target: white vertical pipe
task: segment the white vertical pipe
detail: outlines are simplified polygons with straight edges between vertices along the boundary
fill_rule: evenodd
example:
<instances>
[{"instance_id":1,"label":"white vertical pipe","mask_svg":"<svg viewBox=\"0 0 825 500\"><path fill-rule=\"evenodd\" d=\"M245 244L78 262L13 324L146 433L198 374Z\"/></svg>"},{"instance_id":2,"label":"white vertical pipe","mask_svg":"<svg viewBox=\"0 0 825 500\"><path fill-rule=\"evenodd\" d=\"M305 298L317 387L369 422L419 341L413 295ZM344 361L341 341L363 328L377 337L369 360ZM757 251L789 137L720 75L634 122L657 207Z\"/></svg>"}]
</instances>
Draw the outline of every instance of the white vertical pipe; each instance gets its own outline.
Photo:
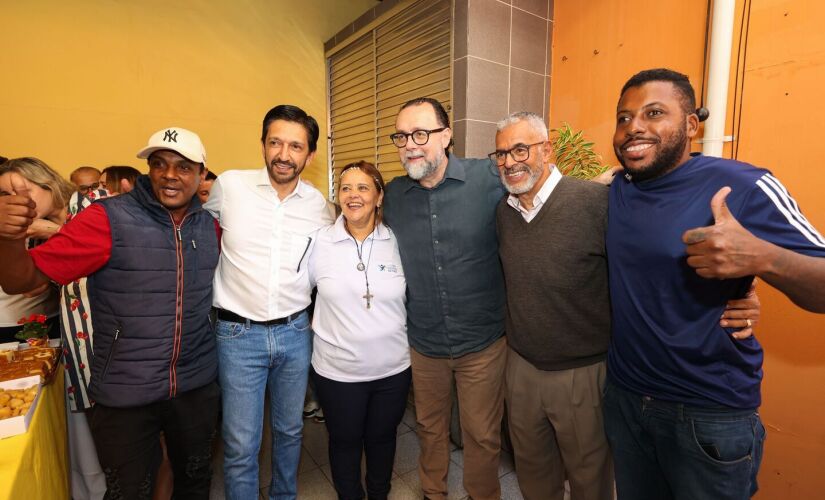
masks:
<instances>
[{"instance_id":1,"label":"white vertical pipe","mask_svg":"<svg viewBox=\"0 0 825 500\"><path fill-rule=\"evenodd\" d=\"M735 0L713 0L710 52L706 106L710 113L704 127L703 150L703 155L722 157L727 106L734 21Z\"/></svg>"}]
</instances>

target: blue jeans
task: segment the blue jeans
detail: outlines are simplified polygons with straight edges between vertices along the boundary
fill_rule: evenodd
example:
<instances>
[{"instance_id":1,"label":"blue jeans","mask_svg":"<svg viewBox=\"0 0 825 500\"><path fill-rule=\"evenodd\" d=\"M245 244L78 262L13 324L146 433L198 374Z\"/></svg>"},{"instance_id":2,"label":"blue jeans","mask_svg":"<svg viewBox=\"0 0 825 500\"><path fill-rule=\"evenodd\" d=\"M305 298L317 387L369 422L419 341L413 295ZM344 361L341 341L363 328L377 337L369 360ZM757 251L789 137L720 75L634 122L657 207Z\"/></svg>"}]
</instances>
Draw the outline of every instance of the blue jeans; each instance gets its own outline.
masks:
<instances>
[{"instance_id":1,"label":"blue jeans","mask_svg":"<svg viewBox=\"0 0 825 500\"><path fill-rule=\"evenodd\" d=\"M272 481L269 487L269 499L295 499L297 494L297 471L300 458L303 423L302 412L311 356L312 340L308 317L305 312L289 323L268 326L246 323L218 321L216 331L219 365L219 382L222 390L225 494L228 500L244 500L257 498L259 472L258 457L262 436L265 389L269 390L272 437Z\"/></svg>"},{"instance_id":2,"label":"blue jeans","mask_svg":"<svg viewBox=\"0 0 825 500\"><path fill-rule=\"evenodd\" d=\"M749 499L757 490L757 475L762 456L765 430L756 411L721 408L706 408L656 400L624 390L608 380L603 400L605 430L614 458L618 499L647 500L687 499L694 500Z\"/></svg>"}]
</instances>

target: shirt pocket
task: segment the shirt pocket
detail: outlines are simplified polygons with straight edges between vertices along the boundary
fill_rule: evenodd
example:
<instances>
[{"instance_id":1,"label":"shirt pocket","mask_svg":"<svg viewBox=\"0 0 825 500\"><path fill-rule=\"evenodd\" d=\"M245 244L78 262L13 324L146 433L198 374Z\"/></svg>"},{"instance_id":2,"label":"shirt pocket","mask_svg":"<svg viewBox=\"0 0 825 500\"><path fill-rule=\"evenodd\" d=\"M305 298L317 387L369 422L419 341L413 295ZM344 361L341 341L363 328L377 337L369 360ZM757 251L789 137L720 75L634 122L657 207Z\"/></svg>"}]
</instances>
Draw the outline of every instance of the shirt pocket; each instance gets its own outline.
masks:
<instances>
[{"instance_id":1,"label":"shirt pocket","mask_svg":"<svg viewBox=\"0 0 825 500\"><path fill-rule=\"evenodd\" d=\"M284 238L284 243L282 256L285 260L283 266L295 273L306 268L309 249L312 239L310 236L296 233L285 233Z\"/></svg>"}]
</instances>

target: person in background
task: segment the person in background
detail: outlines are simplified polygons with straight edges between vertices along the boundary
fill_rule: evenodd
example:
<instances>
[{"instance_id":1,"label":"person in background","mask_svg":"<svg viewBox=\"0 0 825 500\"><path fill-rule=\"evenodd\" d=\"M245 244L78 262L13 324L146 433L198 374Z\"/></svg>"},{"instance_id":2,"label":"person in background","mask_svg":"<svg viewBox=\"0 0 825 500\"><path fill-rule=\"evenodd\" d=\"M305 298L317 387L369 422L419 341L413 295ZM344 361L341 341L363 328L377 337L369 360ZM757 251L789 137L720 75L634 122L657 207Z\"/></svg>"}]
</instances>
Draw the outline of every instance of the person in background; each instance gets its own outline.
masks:
<instances>
[{"instance_id":1,"label":"person in background","mask_svg":"<svg viewBox=\"0 0 825 500\"><path fill-rule=\"evenodd\" d=\"M74 187L54 170L37 158L26 157L8 160L0 168L0 196L8 196L13 194L12 179L16 176L24 182L37 206L34 219L27 229L25 247L31 249L42 243L58 231L66 218L66 207ZM14 337L23 327L17 322L24 317L29 318L32 314L46 316L49 327L49 338L60 338L58 315L58 291L52 286L38 288L34 296L10 295L0 289L0 342L19 341Z\"/></svg>"},{"instance_id":2,"label":"person in background","mask_svg":"<svg viewBox=\"0 0 825 500\"><path fill-rule=\"evenodd\" d=\"M91 376L93 340L92 315L87 288L87 277L82 277L62 286L60 290L60 318L62 339L66 397L67 421L67 429L71 470L71 492L73 500L99 500L104 497L106 490L105 476L100 466L86 414L93 404L88 394L88 386ZM68 208L66 225L95 201L110 196L101 184L97 189L91 190L84 195L77 192L72 193Z\"/></svg>"},{"instance_id":3,"label":"person in background","mask_svg":"<svg viewBox=\"0 0 825 500\"><path fill-rule=\"evenodd\" d=\"M202 203L206 203L209 197L210 192L213 184L217 177L212 171L208 172L204 182L202 182L197 194L201 202Z\"/></svg>"},{"instance_id":4,"label":"person in background","mask_svg":"<svg viewBox=\"0 0 825 500\"><path fill-rule=\"evenodd\" d=\"M70 180L76 187L76 191L84 195L90 191L98 188L100 183L101 172L96 168L88 166L81 166L70 173Z\"/></svg>"},{"instance_id":5,"label":"person in background","mask_svg":"<svg viewBox=\"0 0 825 500\"><path fill-rule=\"evenodd\" d=\"M142 174L136 169L129 166L109 166L104 169L100 177L100 186L113 194L124 194L129 192L133 189L137 179ZM206 175L215 175L208 171Z\"/></svg>"},{"instance_id":6,"label":"person in background","mask_svg":"<svg viewBox=\"0 0 825 500\"><path fill-rule=\"evenodd\" d=\"M389 494L395 453L397 428L404 414L411 378L405 304L406 284L395 235L382 221L381 206L384 195L384 181L378 169L371 163L361 161L344 166L339 179L338 198L342 212L334 224L318 230L307 263L310 283L318 289L312 326L314 333L312 363L312 376L319 402L324 410L329 437L329 456L333 483L340 499L363 499L365 493L361 481L361 453L366 459L366 496L372 500L385 500Z\"/></svg>"}]
</instances>

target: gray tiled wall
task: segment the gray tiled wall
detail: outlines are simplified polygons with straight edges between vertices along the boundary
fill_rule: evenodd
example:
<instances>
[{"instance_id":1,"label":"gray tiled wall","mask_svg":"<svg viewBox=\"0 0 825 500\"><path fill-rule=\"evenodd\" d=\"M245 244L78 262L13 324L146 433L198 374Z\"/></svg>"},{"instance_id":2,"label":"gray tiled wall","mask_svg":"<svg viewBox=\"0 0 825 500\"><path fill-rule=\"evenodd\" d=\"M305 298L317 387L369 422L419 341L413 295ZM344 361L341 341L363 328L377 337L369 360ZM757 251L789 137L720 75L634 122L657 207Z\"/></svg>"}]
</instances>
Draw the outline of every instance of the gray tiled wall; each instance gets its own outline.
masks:
<instances>
[{"instance_id":1,"label":"gray tiled wall","mask_svg":"<svg viewBox=\"0 0 825 500\"><path fill-rule=\"evenodd\" d=\"M514 111L533 111L548 120L553 0L455 0L454 21L454 33L453 124L456 155L470 157L481 157L494 150L495 122Z\"/></svg>"}]
</instances>

